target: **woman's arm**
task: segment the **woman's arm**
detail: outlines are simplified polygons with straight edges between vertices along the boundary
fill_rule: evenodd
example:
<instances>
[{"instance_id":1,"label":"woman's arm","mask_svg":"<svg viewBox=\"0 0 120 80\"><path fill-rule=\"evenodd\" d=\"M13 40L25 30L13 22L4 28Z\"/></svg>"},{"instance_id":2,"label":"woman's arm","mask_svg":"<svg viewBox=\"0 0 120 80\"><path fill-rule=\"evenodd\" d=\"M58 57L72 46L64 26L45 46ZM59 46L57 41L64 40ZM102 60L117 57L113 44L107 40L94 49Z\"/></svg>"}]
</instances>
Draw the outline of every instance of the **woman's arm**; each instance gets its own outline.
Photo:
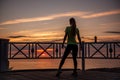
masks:
<instances>
[{"instance_id":1,"label":"woman's arm","mask_svg":"<svg viewBox=\"0 0 120 80\"><path fill-rule=\"evenodd\" d=\"M82 50L82 44L79 32L77 34L78 40L81 48Z\"/></svg>"},{"instance_id":2,"label":"woman's arm","mask_svg":"<svg viewBox=\"0 0 120 80\"><path fill-rule=\"evenodd\" d=\"M62 49L64 46L64 44L67 37L67 33L65 31L64 40L63 38Z\"/></svg>"}]
</instances>

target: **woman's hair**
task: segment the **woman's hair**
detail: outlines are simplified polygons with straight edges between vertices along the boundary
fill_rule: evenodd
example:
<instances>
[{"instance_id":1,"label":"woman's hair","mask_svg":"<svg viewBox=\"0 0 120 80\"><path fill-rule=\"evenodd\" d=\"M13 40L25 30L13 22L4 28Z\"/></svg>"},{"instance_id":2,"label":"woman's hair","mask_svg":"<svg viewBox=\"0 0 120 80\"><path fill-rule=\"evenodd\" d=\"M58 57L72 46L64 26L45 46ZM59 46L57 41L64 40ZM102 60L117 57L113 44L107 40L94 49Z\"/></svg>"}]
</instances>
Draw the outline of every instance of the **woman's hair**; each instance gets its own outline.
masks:
<instances>
[{"instance_id":1,"label":"woman's hair","mask_svg":"<svg viewBox=\"0 0 120 80\"><path fill-rule=\"evenodd\" d=\"M70 21L71 28L72 27L71 31L71 35L75 36L76 30L76 22L74 18L70 18L69 22Z\"/></svg>"}]
</instances>

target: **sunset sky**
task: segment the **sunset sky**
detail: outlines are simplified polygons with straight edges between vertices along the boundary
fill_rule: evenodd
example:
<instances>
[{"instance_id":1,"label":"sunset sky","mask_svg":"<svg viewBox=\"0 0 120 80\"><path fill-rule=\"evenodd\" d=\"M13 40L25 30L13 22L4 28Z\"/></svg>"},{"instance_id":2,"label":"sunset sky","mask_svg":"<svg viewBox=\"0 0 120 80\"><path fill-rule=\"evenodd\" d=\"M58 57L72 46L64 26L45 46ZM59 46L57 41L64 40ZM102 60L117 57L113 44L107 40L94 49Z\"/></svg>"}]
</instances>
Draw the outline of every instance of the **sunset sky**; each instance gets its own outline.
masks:
<instances>
[{"instance_id":1,"label":"sunset sky","mask_svg":"<svg viewBox=\"0 0 120 80\"><path fill-rule=\"evenodd\" d=\"M92 41L95 35L96 36L98 37L99 41L120 41L120 0L0 0L0 38L9 38L11 42L12 41L16 42L27 41L29 42L34 41L44 42L45 41L58 41L63 39L64 31L66 26L69 26L69 18L73 17L75 18L77 23L77 27L79 28L81 37L83 41Z\"/></svg>"}]
</instances>

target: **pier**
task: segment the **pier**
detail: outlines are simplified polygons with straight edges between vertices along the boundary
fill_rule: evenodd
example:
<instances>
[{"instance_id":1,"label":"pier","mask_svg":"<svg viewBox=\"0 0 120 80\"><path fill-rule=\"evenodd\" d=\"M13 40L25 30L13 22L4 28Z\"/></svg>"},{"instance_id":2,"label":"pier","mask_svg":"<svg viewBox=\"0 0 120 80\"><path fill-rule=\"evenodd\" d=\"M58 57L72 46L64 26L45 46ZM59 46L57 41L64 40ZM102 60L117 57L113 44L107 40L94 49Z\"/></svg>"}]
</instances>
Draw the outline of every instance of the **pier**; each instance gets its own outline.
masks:
<instances>
[{"instance_id":1,"label":"pier","mask_svg":"<svg viewBox=\"0 0 120 80\"><path fill-rule=\"evenodd\" d=\"M40 80L38 79L47 80L61 80L59 79L66 80L90 80L88 79L93 80L119 80L120 78L119 67L117 71L114 71L113 69L112 73L110 68L110 71L105 71L109 69L103 69L103 71L100 70L100 71L96 69L97 70L85 70L85 59L120 59L120 42L83 42L82 45L82 49L80 49L80 45L78 44L79 51L78 52L77 58L81 58L82 62L81 64L82 66L82 70L78 70L78 77L71 76L72 70L70 69L64 69L63 72L60 77L55 77L55 76L57 69L48 69L42 70L44 69L34 70L14 70L12 71L6 70L8 68L3 69L1 68L0 76L0 80L14 80L12 79L19 80L27 80L25 79L34 80ZM4 45L4 40L3 43L0 43L2 47L1 46L1 50L5 47L7 47L7 44L8 44L8 48L5 49L7 50L8 49L8 55L7 59L57 59L62 58L63 53L65 48L61 48L62 43L56 43L46 42L48 43L40 42L12 42L6 43L6 41ZM70 56L68 56L68 58L73 58ZM7 62L7 60L5 61ZM8 66L7 64L6 66ZM1 58L2 60L2 57Z\"/></svg>"},{"instance_id":2,"label":"pier","mask_svg":"<svg viewBox=\"0 0 120 80\"><path fill-rule=\"evenodd\" d=\"M87 70L84 74L81 70L78 70L78 75L79 76L75 77L71 75L72 74L72 70L63 70L63 72L60 77L56 77L55 75L56 75L57 70L28 70L24 71L26 70L22 71L23 70L19 71L13 71L0 73L0 80L120 80L120 73L109 72L95 71L91 71Z\"/></svg>"}]
</instances>

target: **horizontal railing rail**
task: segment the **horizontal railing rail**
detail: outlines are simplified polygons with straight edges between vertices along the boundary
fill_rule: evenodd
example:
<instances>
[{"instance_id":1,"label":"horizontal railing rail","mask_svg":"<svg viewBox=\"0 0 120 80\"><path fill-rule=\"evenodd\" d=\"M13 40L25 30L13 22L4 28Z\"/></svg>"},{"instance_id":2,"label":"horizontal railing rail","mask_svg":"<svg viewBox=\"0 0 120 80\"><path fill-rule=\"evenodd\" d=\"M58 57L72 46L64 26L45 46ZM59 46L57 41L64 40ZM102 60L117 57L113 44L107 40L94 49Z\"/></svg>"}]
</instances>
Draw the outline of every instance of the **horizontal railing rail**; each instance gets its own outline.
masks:
<instances>
[{"instance_id":1,"label":"horizontal railing rail","mask_svg":"<svg viewBox=\"0 0 120 80\"><path fill-rule=\"evenodd\" d=\"M11 59L37 59L50 58L54 59L59 58L61 58L64 52L65 48L62 48L62 43L52 42L54 43L48 42L9 42L8 58ZM78 48L78 53L77 58L82 58L83 53L86 59L95 59L93 58L98 59L120 59L120 42L96 42L98 43L92 42L84 42L83 45L83 50L80 49L80 45L78 44L77 43L79 50ZM71 54L70 56L69 54L68 58L72 58ZM84 49L84 53L83 52ZM66 47L66 44L65 45Z\"/></svg>"}]
</instances>

